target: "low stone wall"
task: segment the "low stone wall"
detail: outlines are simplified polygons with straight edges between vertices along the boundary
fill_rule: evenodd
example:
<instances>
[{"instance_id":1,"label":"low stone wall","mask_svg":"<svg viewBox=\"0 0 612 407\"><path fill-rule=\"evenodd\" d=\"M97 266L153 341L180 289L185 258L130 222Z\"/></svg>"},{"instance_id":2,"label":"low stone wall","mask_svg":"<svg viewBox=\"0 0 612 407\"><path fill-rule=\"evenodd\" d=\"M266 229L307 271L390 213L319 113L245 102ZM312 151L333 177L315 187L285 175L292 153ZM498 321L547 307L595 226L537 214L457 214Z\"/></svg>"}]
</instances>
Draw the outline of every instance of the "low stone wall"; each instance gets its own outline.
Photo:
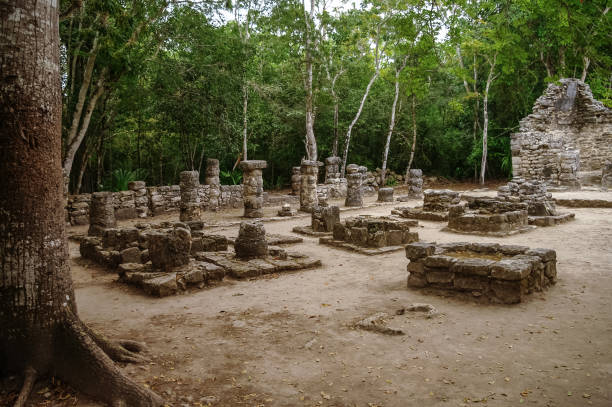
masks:
<instances>
[{"instance_id":1,"label":"low stone wall","mask_svg":"<svg viewBox=\"0 0 612 407\"><path fill-rule=\"evenodd\" d=\"M400 216L405 218L432 221L438 221L443 222L447 221L449 217L448 212L450 207L460 203L460 195L458 192L446 189L444 190L438 190L426 189L423 195L424 202L423 206L413 208L409 207L398 207L392 210L392 214Z\"/></svg>"},{"instance_id":2,"label":"low stone wall","mask_svg":"<svg viewBox=\"0 0 612 407\"><path fill-rule=\"evenodd\" d=\"M145 217L149 214L155 216L170 212L179 211L181 198L179 185L152 187L145 187L143 181L135 181L133 186L134 190L122 191L113 193L113 205L115 209L115 215L117 219L129 219L139 217ZM212 210L218 208L239 208L243 206L242 185L221 185L218 200L218 206L210 208L210 185L198 185L198 193L202 210ZM67 221L72 225L84 225L89 224L89 208L91 201L91 194L69 195L67 205Z\"/></svg>"},{"instance_id":3,"label":"low stone wall","mask_svg":"<svg viewBox=\"0 0 612 407\"><path fill-rule=\"evenodd\" d=\"M491 302L510 304L522 302L525 296L533 292L539 292L556 283L557 274L556 265L556 254L554 250L511 245L500 245L496 243L468 243L462 242L437 245L433 243L416 242L406 245L406 256L410 261L408 265L408 287L419 288L429 287L449 291L463 292Z\"/></svg>"},{"instance_id":4,"label":"low stone wall","mask_svg":"<svg viewBox=\"0 0 612 407\"><path fill-rule=\"evenodd\" d=\"M418 222L389 217L381 217L359 216L358 217L348 218L344 223L336 222L333 227L333 237L324 237L320 238L320 243L343 248L357 251L364 254L380 254L395 250L401 249L403 245L412 242L418 241L418 233L409 231L411 226L416 226Z\"/></svg>"},{"instance_id":5,"label":"low stone wall","mask_svg":"<svg viewBox=\"0 0 612 407\"><path fill-rule=\"evenodd\" d=\"M448 225L445 230L461 233L476 234L499 236L505 236L522 232L529 230L528 221L528 214L527 210L528 206L526 203L500 201L493 198L477 198L467 197L469 202L451 206L448 215Z\"/></svg>"}]
</instances>

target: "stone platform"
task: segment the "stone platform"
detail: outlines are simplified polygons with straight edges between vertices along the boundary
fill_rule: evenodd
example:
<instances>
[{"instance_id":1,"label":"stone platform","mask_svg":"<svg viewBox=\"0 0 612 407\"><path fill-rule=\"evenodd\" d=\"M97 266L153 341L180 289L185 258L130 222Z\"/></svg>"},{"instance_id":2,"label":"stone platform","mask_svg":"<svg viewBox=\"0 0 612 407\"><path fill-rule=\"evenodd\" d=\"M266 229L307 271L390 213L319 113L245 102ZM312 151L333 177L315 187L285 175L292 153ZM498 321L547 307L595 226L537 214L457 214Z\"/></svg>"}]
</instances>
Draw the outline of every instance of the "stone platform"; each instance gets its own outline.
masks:
<instances>
[{"instance_id":1,"label":"stone platform","mask_svg":"<svg viewBox=\"0 0 612 407\"><path fill-rule=\"evenodd\" d=\"M355 251L362 254L371 255L384 254L402 249L405 244L418 241L418 233L410 231L410 227L418 226L418 222L411 220L405 220L390 216L384 217L375 217L363 215L353 218L349 218L343 223L338 222L334 225L333 236L329 237L321 237L318 243L340 248Z\"/></svg>"},{"instance_id":2,"label":"stone platform","mask_svg":"<svg viewBox=\"0 0 612 407\"><path fill-rule=\"evenodd\" d=\"M391 214L394 215L400 216L404 218L440 222L444 222L448 221L448 212L438 212L426 211L421 207L417 207L413 208L409 207L397 207L391 211Z\"/></svg>"},{"instance_id":3,"label":"stone platform","mask_svg":"<svg viewBox=\"0 0 612 407\"><path fill-rule=\"evenodd\" d=\"M452 206L449 211L449 217L448 226L441 230L457 233L503 237L526 232L534 229L535 227L528 224L527 203L499 201L496 198L468 197L468 202Z\"/></svg>"},{"instance_id":4,"label":"stone platform","mask_svg":"<svg viewBox=\"0 0 612 407\"><path fill-rule=\"evenodd\" d=\"M444 190L438 190L426 189L423 194L423 206L413 208L407 207L398 207L392 210L392 214L406 218L430 221L436 221L443 222L448 221L448 211L451 206L460 203L460 196L458 192L446 189Z\"/></svg>"},{"instance_id":5,"label":"stone platform","mask_svg":"<svg viewBox=\"0 0 612 407\"><path fill-rule=\"evenodd\" d=\"M575 213L566 213L562 214L549 216L528 216L528 221L529 225L533 225L539 227L554 226L561 224L566 223L575 219Z\"/></svg>"},{"instance_id":6,"label":"stone platform","mask_svg":"<svg viewBox=\"0 0 612 407\"><path fill-rule=\"evenodd\" d=\"M292 236L277 234L270 234L266 233L266 241L268 245L273 246L294 244L303 243L303 238ZM236 238L235 236L233 237L228 237L228 244L234 245Z\"/></svg>"},{"instance_id":7,"label":"stone platform","mask_svg":"<svg viewBox=\"0 0 612 407\"><path fill-rule=\"evenodd\" d=\"M282 249L270 246L268 256L261 258L255 258L247 260L238 259L233 253L199 253L196 257L198 260L207 262L218 266L225 270L226 275L238 279L254 277L266 274L301 270L313 268L321 266L321 261L298 253L287 252Z\"/></svg>"},{"instance_id":8,"label":"stone platform","mask_svg":"<svg viewBox=\"0 0 612 407\"><path fill-rule=\"evenodd\" d=\"M507 304L520 303L530 293L539 292L556 283L557 274L556 265L556 254L554 250L541 248L531 249L525 246L501 245L494 243L470 243L462 242L437 245L433 243L418 242L406 245L406 256L410 261L408 265L408 288L430 288L445 291L461 292L484 301Z\"/></svg>"}]
</instances>

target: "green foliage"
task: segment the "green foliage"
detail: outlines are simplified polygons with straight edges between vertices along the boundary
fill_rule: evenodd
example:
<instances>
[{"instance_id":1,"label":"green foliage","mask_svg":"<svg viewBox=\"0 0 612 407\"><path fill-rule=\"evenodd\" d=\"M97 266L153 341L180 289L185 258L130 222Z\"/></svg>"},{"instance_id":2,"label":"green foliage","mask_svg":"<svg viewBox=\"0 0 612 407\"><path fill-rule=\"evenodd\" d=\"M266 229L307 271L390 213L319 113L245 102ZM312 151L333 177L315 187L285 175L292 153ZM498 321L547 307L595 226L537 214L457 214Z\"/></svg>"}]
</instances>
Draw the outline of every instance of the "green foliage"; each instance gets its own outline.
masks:
<instances>
[{"instance_id":1,"label":"green foliage","mask_svg":"<svg viewBox=\"0 0 612 407\"><path fill-rule=\"evenodd\" d=\"M221 170L220 173L220 180L222 184L227 185L237 185L241 184L242 180L242 173L239 171L225 171Z\"/></svg>"},{"instance_id":2,"label":"green foliage","mask_svg":"<svg viewBox=\"0 0 612 407\"><path fill-rule=\"evenodd\" d=\"M120 168L113 171L110 178L110 191L123 191L128 190L128 184L133 181L137 181L142 180L146 178L146 170L139 168L133 171Z\"/></svg>"}]
</instances>

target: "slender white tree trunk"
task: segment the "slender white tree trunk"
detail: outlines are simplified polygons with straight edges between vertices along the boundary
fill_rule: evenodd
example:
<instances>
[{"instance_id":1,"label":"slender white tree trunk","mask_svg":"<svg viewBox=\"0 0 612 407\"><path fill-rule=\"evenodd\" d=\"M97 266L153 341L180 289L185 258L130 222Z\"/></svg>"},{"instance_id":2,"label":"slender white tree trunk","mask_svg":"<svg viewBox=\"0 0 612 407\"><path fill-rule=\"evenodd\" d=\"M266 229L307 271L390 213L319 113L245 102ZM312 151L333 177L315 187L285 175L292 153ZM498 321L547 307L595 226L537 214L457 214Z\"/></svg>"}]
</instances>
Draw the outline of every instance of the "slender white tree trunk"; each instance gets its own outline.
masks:
<instances>
[{"instance_id":1,"label":"slender white tree trunk","mask_svg":"<svg viewBox=\"0 0 612 407\"><path fill-rule=\"evenodd\" d=\"M247 118L248 108L248 88L246 82L243 86L243 160L248 160L247 149L247 128L248 122Z\"/></svg>"},{"instance_id":2,"label":"slender white tree trunk","mask_svg":"<svg viewBox=\"0 0 612 407\"><path fill-rule=\"evenodd\" d=\"M590 64L590 58L587 56L583 56L583 69L581 77L581 81L585 82L587 75Z\"/></svg>"},{"instance_id":3,"label":"slender white tree trunk","mask_svg":"<svg viewBox=\"0 0 612 407\"><path fill-rule=\"evenodd\" d=\"M415 151L417 135L416 116L416 97L413 92L412 97L411 114L412 118L413 138L411 147L411 151L408 165L407 166L405 177L405 184L407 184L412 163L413 163Z\"/></svg>"},{"instance_id":4,"label":"slender white tree trunk","mask_svg":"<svg viewBox=\"0 0 612 407\"><path fill-rule=\"evenodd\" d=\"M399 92L400 88L399 79L401 73L405 67L407 62L407 57L404 57L403 63L400 67L396 68L395 77L395 91L394 98L391 111L391 115L389 129L387 136L384 150L383 157L381 176L381 186L385 185L388 155L390 147L390 143L394 128L395 124L395 119L397 102L399 97Z\"/></svg>"},{"instance_id":5,"label":"slender white tree trunk","mask_svg":"<svg viewBox=\"0 0 612 407\"><path fill-rule=\"evenodd\" d=\"M317 145L314 130L314 125L315 117L313 105L313 60L312 53L313 41L312 39L313 31L312 27L314 15L314 6L315 0L310 0L310 13L307 12L305 2L304 5L304 12L306 24L306 42L305 46L306 58L306 76L305 80L306 100L305 134L306 154L308 160L317 161Z\"/></svg>"},{"instance_id":6,"label":"slender white tree trunk","mask_svg":"<svg viewBox=\"0 0 612 407\"><path fill-rule=\"evenodd\" d=\"M493 56L493 61L489 61L490 67L485 89L483 103L483 130L482 151L482 155L480 175L480 184L484 185L487 160L488 136L488 124L489 120L488 113L488 99L491 82L497 77L493 75L495 69L497 53Z\"/></svg>"}]
</instances>

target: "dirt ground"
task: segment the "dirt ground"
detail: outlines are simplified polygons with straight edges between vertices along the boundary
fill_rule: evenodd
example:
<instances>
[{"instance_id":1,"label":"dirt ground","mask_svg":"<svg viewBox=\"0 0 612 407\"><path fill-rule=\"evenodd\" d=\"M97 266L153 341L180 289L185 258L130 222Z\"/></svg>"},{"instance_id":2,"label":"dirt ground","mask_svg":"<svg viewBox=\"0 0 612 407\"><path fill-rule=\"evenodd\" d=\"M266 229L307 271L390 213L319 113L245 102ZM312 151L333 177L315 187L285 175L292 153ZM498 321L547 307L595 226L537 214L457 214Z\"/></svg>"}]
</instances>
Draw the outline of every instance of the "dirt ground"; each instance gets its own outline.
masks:
<instances>
[{"instance_id":1,"label":"dirt ground","mask_svg":"<svg viewBox=\"0 0 612 407\"><path fill-rule=\"evenodd\" d=\"M289 247L322 260L323 268L242 281L227 280L215 287L159 299L115 282L117 276L79 257L77 244L71 241L71 263L80 315L90 326L113 338L128 338L147 342L151 363L123 366L123 370L134 379L151 387L175 406L463 406L478 403L494 406L534 405L539 406L612 406L612 209L570 209L577 214L574 222L504 238L477 237L441 232L442 224L422 221L418 230L421 240L441 242L462 241L498 242L556 249L559 282L546 292L533 294L526 302L516 305L484 305L452 297L427 294L406 287L406 260L404 252L370 257L317 244L317 239L304 237L304 243ZM415 312L391 318L388 326L403 330L406 335L390 336L351 328L356 321L382 311L394 315L396 310L414 303L431 303L440 313L431 319ZM34 405L98 406L80 395L65 393L66 401L57 401L58 390L49 383L40 385ZM292 226L309 224L308 216L264 223L268 233L290 234ZM388 215L394 206L417 206L417 200L340 213L342 218L357 214ZM239 220L240 209L204 215L221 223ZM579 192L581 198L612 199L612 192ZM212 229L228 235L237 234L237 226ZM45 390L54 394L45 402ZM268 216L277 209L267 208ZM165 218L176 219L178 213Z\"/></svg>"}]
</instances>

